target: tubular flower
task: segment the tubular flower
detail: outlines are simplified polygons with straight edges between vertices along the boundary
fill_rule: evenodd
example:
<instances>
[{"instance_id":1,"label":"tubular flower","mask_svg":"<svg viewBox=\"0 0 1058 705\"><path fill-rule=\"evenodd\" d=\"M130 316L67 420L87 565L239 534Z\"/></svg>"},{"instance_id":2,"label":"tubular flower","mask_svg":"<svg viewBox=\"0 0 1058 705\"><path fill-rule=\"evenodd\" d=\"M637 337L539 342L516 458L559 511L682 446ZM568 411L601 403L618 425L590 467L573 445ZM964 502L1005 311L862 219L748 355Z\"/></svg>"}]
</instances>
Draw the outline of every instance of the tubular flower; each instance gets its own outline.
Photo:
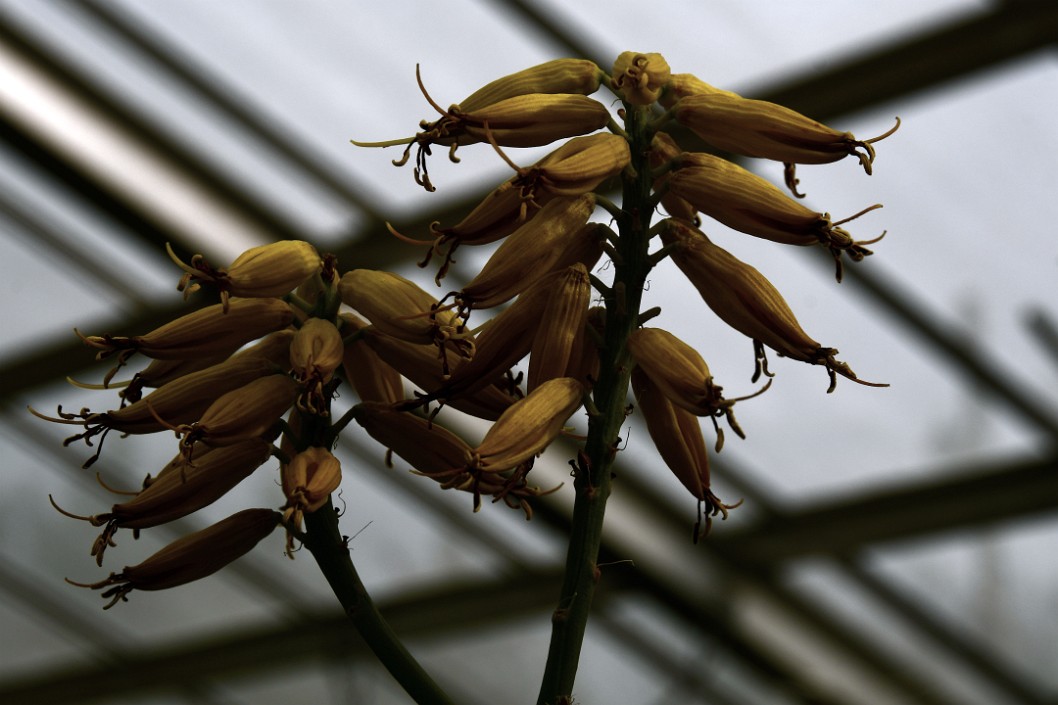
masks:
<instances>
[{"instance_id":1,"label":"tubular flower","mask_svg":"<svg viewBox=\"0 0 1058 705\"><path fill-rule=\"evenodd\" d=\"M162 472L130 501L116 504L108 512L88 517L78 517L61 510L64 514L89 521L94 526L105 526L104 530L94 543L91 552L101 567L105 548L115 545L113 538L119 528L137 530L158 526L189 515L213 503L251 474L269 458L272 446L264 440L254 439L232 446L202 453L195 464L191 464L181 455L177 455Z\"/></svg>"},{"instance_id":2,"label":"tubular flower","mask_svg":"<svg viewBox=\"0 0 1058 705\"><path fill-rule=\"evenodd\" d=\"M837 349L823 347L805 333L783 297L761 273L711 242L705 234L681 221L667 220L661 231L662 243L673 246L672 259L698 290L706 304L728 325L754 340L757 357L756 380L761 372L768 374L762 344L770 347L781 355L801 361L826 366L831 382L828 392L833 391L837 374L867 386L888 386L860 380L846 363L836 360Z\"/></svg>"},{"instance_id":3,"label":"tubular flower","mask_svg":"<svg viewBox=\"0 0 1058 705\"><path fill-rule=\"evenodd\" d=\"M741 98L737 94L713 86L688 73L671 74L670 79L664 87L658 101L666 109L670 108L683 98L693 95L706 95L715 94L724 95L734 98Z\"/></svg>"},{"instance_id":4,"label":"tubular flower","mask_svg":"<svg viewBox=\"0 0 1058 705\"><path fill-rule=\"evenodd\" d=\"M220 292L222 304L227 311L229 296L253 298L265 298L280 297L291 292L309 278L321 271L322 261L317 251L311 244L301 241L285 240L253 248L238 256L228 268L213 268L201 254L193 255L190 266L177 258L171 247L167 246L170 257L185 273L178 286L178 290L184 292L186 297L200 288L203 283L210 285Z\"/></svg>"},{"instance_id":5,"label":"tubular flower","mask_svg":"<svg viewBox=\"0 0 1058 705\"><path fill-rule=\"evenodd\" d=\"M584 394L584 388L579 381L569 378L559 378L546 381L508 409L487 432L481 444L473 450L473 467L484 472L494 472L512 469L532 459L541 453L559 434L565 422L580 405Z\"/></svg>"},{"instance_id":6,"label":"tubular flower","mask_svg":"<svg viewBox=\"0 0 1058 705\"><path fill-rule=\"evenodd\" d=\"M663 89L670 80L670 67L661 54L655 53L641 53L626 51L619 55L612 69L612 86L625 102L634 105L650 105L657 101Z\"/></svg>"},{"instance_id":7,"label":"tubular flower","mask_svg":"<svg viewBox=\"0 0 1058 705\"><path fill-rule=\"evenodd\" d=\"M305 387L299 398L298 406L301 410L318 415L326 415L327 411L325 386L331 381L334 371L343 363L344 349L342 338L336 326L329 321L319 318L308 318L296 333L290 346L290 361L295 379Z\"/></svg>"},{"instance_id":8,"label":"tubular flower","mask_svg":"<svg viewBox=\"0 0 1058 705\"><path fill-rule=\"evenodd\" d=\"M289 305L277 298L235 299L226 307L221 304L209 306L176 319L145 335L126 337L107 335L81 337L85 344L98 350L96 360L102 360L117 354L120 368L136 352L155 359L184 359L202 356L227 355L245 344L271 332L280 330L290 325L295 317Z\"/></svg>"},{"instance_id":9,"label":"tubular flower","mask_svg":"<svg viewBox=\"0 0 1058 705\"><path fill-rule=\"evenodd\" d=\"M367 343L365 330L369 325L354 314L341 314L342 333L346 335L359 334L357 339L344 346L342 366L346 377L362 401L396 403L404 398L404 386L401 373L388 363ZM427 354L433 363L432 367L436 370L436 359L431 350Z\"/></svg>"},{"instance_id":10,"label":"tubular flower","mask_svg":"<svg viewBox=\"0 0 1058 705\"><path fill-rule=\"evenodd\" d=\"M654 191L660 193L660 202L670 216L683 219L698 225L700 221L695 207L685 199L674 194L666 185L669 170L683 153L682 149L668 133L658 132L653 138L649 155L650 165L655 172L665 171L654 179Z\"/></svg>"},{"instance_id":11,"label":"tubular flower","mask_svg":"<svg viewBox=\"0 0 1058 705\"><path fill-rule=\"evenodd\" d=\"M195 443L200 441L206 445L214 448L228 446L256 438L275 438L280 417L293 405L300 386L286 374L271 374L249 383L216 399L197 422L171 427L177 434L182 436L181 447L190 459Z\"/></svg>"},{"instance_id":12,"label":"tubular flower","mask_svg":"<svg viewBox=\"0 0 1058 705\"><path fill-rule=\"evenodd\" d=\"M474 349L472 337L463 320L449 310L441 308L438 301L409 280L392 273L358 268L343 275L338 287L342 301L362 314L379 330L394 337L414 343L423 344L433 343L443 350L451 345L462 357L472 357Z\"/></svg>"},{"instance_id":13,"label":"tubular flower","mask_svg":"<svg viewBox=\"0 0 1058 705\"><path fill-rule=\"evenodd\" d=\"M486 142L508 147L533 147L546 145L560 139L589 133L604 127L611 119L608 109L599 102L577 93L519 93L492 102L490 97L468 98L469 108L456 104L446 110L432 100L426 91L417 71L420 89L441 118L431 123L424 120L419 124L422 131L410 138L385 142L368 143L353 141L355 145L365 147L383 147L407 144L404 155L393 163L399 167L407 162L412 148L416 148L415 181L429 191L434 191L426 166L426 158L435 144L450 147L450 160L456 161L455 152L458 146ZM501 88L490 92L497 96L506 89Z\"/></svg>"},{"instance_id":14,"label":"tubular flower","mask_svg":"<svg viewBox=\"0 0 1058 705\"><path fill-rule=\"evenodd\" d=\"M248 509L239 512L207 528L183 537L163 548L138 565L126 568L97 583L87 584L67 580L75 585L97 590L106 588L101 597L111 600L103 608L108 609L120 601L127 601L127 595L133 590L162 590L186 584L211 575L248 552L275 529L282 518L281 513L268 509Z\"/></svg>"},{"instance_id":15,"label":"tubular flower","mask_svg":"<svg viewBox=\"0 0 1058 705\"><path fill-rule=\"evenodd\" d=\"M571 139L529 168L516 168L518 175L509 184L509 188L516 188L525 202L536 202L539 195L579 196L592 191L605 181L621 172L630 162L630 153L627 139L607 132Z\"/></svg>"},{"instance_id":16,"label":"tubular flower","mask_svg":"<svg viewBox=\"0 0 1058 705\"><path fill-rule=\"evenodd\" d=\"M817 244L827 248L835 259L837 281L842 279L842 253L857 262L873 252L863 246L877 240L857 242L839 225L879 206L873 206L850 218L832 224L829 214L816 212L793 200L766 180L725 159L704 153L684 153L678 159L679 167L670 173L666 182L671 195L685 200L699 211L736 230L778 243L805 246Z\"/></svg>"},{"instance_id":17,"label":"tubular flower","mask_svg":"<svg viewBox=\"0 0 1058 705\"><path fill-rule=\"evenodd\" d=\"M722 387L716 385L705 361L697 351L667 331L655 328L641 328L632 332L628 339L628 346L639 367L673 404L695 415L712 417L715 426L717 417L725 416L732 428L739 436L744 438L744 434L734 418L731 408L739 399L726 400L722 395ZM718 427L718 451L722 444L723 436Z\"/></svg>"},{"instance_id":18,"label":"tubular flower","mask_svg":"<svg viewBox=\"0 0 1058 705\"><path fill-rule=\"evenodd\" d=\"M493 81L473 93L457 105L462 112L472 112L510 98L534 93L545 94L572 94L589 95L597 91L604 75L601 69L591 61L582 59L556 59L509 75Z\"/></svg>"},{"instance_id":19,"label":"tubular flower","mask_svg":"<svg viewBox=\"0 0 1058 705\"><path fill-rule=\"evenodd\" d=\"M341 484L341 464L326 448L311 447L294 456L290 462L282 466L280 472L282 488L287 501L283 508L283 522L296 530L300 530L304 514L314 512L325 504L330 496ZM287 555L292 557L293 537L288 532L287 547Z\"/></svg>"},{"instance_id":20,"label":"tubular flower","mask_svg":"<svg viewBox=\"0 0 1058 705\"><path fill-rule=\"evenodd\" d=\"M577 264L564 269L564 274L555 285L552 295L548 297L542 318L533 338L527 380L527 390L531 393L547 380L563 377L575 361L577 336L582 333L587 317L591 293L591 286L587 270L583 265Z\"/></svg>"},{"instance_id":21,"label":"tubular flower","mask_svg":"<svg viewBox=\"0 0 1058 705\"><path fill-rule=\"evenodd\" d=\"M222 395L242 387L265 376L274 376L281 370L269 360L251 354L247 351L233 357L224 363L186 375L158 389L136 402L117 410L95 413L85 408L75 414L58 411L58 418L52 418L33 412L37 416L53 422L82 426L86 431L66 439L65 444L83 439L91 447L91 437L102 434L103 439L111 429L124 434L146 434L159 432L196 421ZM97 460L102 446L101 442L98 452L83 465L87 468Z\"/></svg>"},{"instance_id":22,"label":"tubular flower","mask_svg":"<svg viewBox=\"0 0 1058 705\"><path fill-rule=\"evenodd\" d=\"M676 120L689 128L708 144L723 150L746 156L770 159L790 164L821 164L834 162L850 155L856 156L866 173L871 175L875 156L873 144L891 135L899 126L899 119L894 127L886 133L867 140L857 140L851 133L837 131L783 106L764 101L747 99L725 92L691 93L678 100L672 108ZM792 167L787 167L787 185L794 191L797 184Z\"/></svg>"},{"instance_id":23,"label":"tubular flower","mask_svg":"<svg viewBox=\"0 0 1058 705\"><path fill-rule=\"evenodd\" d=\"M712 517L719 515L726 520L729 510L739 506L741 502L731 505L722 503L710 489L710 470L708 453L698 420L693 414L673 404L642 369L634 367L631 378L632 389L652 440L667 467L699 502L699 518L694 529L694 541L709 533ZM701 529L701 504L705 505L705 529Z\"/></svg>"},{"instance_id":24,"label":"tubular flower","mask_svg":"<svg viewBox=\"0 0 1058 705\"><path fill-rule=\"evenodd\" d=\"M455 296L462 310L490 308L509 301L538 279L553 269L595 209L595 195L590 193L577 197L564 197L555 199L542 208L538 215L510 235L500 246L476 276Z\"/></svg>"}]
</instances>

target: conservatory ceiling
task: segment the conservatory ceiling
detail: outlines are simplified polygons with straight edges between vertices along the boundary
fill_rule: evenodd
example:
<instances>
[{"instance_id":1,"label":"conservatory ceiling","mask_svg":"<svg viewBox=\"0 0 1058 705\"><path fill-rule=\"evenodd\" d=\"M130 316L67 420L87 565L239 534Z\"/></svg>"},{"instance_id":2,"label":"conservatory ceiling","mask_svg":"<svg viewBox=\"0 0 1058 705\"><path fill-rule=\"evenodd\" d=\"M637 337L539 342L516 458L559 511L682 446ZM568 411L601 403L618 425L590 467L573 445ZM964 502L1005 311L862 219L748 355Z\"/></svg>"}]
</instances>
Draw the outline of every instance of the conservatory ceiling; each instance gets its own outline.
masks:
<instances>
[{"instance_id":1,"label":"conservatory ceiling","mask_svg":"<svg viewBox=\"0 0 1058 705\"><path fill-rule=\"evenodd\" d=\"M416 65L432 97L446 106L498 76L559 56L590 57L606 69L624 49L662 52L672 67L747 96L771 100L859 135L881 134L900 116L901 129L881 144L872 177L841 168L798 171L810 195L838 215L881 201L861 227L888 231L870 259L849 267L839 286L826 259L715 231L775 281L799 316L836 343L864 377L892 383L885 391L844 384L828 396L825 376L778 359L775 388L738 415L748 438L730 440L713 465L718 495L745 502L696 546L691 541L695 503L658 468L642 426L630 425L608 516L602 588L578 684L578 703L773 703L990 705L1058 703L1058 267L1058 174L1058 3L922 0L666 3L455 0L430 7L403 0L386 3L0 0L0 229L5 247L0 498L0 703L174 703L405 702L348 627L311 560L284 558L280 541L201 583L165 593L142 593L104 613L97 594L62 582L97 580L88 530L51 510L48 495L80 510L110 497L80 465L86 451L25 411L73 403L66 377L93 382L104 373L72 331L147 331L185 310L164 245L226 261L251 246L282 239L307 239L348 267L385 268L429 281L414 265L421 252L387 235L385 222L416 235L459 218L511 170L489 150L462 149L462 164L431 163L437 193L424 193L388 151L355 149L348 141L406 137L432 111L415 82ZM343 520L357 566L399 633L461 703L527 702L536 691L569 523L568 457L549 450L533 473L567 487L540 500L531 523L497 505L472 514L469 500L381 462L382 448L356 438L344 443ZM730 390L751 391L749 345L722 332L690 290L649 293L664 322L702 350ZM113 550L126 563L233 510L224 500L199 516ZM149 447L115 439L127 452L105 456L108 476L133 487L151 468ZM275 504L266 482L248 497ZM465 276L474 254L449 276Z\"/></svg>"}]
</instances>

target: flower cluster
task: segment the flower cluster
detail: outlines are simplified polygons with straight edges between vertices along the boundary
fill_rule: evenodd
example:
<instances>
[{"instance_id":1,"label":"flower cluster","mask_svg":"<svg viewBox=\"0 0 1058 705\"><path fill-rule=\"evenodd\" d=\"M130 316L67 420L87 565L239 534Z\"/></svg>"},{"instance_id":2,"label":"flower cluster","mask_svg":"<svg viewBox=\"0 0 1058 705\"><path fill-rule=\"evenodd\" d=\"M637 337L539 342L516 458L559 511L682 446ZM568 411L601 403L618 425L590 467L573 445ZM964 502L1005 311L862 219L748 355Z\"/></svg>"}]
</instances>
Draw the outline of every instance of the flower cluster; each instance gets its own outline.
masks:
<instances>
[{"instance_id":1,"label":"flower cluster","mask_svg":"<svg viewBox=\"0 0 1058 705\"><path fill-rule=\"evenodd\" d=\"M83 429L69 440L98 441L97 460L106 434L177 433L176 456L131 499L84 519L104 529L91 548L99 564L120 529L142 530L188 515L214 502L275 456L285 503L275 509L247 509L95 584L113 604L133 590L157 590L201 578L237 558L281 524L288 533L288 554L301 539L305 517L325 507L341 481L341 467L331 450L352 421L423 476L472 495L475 511L485 496L532 514L530 500L543 492L527 481L536 457L564 432L579 408L587 410L589 435L572 468L581 479L610 471L630 387L662 459L705 510L705 523L731 509L710 491L708 455L698 416L711 418L721 447L720 416L742 437L731 407L741 399L726 399L700 354L667 330L642 326L659 311L639 312L640 296L651 267L670 256L720 318L754 342L756 374L770 376L764 348L795 360L825 366L833 388L837 375L861 382L848 366L805 332L780 294L762 274L713 243L700 229L702 214L750 235L786 244L822 246L835 257L839 281L843 258L858 262L871 252L825 213L814 212L732 161L683 149L665 128L682 125L719 150L785 162L787 186L796 194L795 163L829 163L851 155L870 173L878 139L858 140L777 105L742 98L685 74L672 74L661 54L625 52L608 74L589 60L557 60L496 80L445 110L429 99L441 116L410 138L366 146L406 145L400 165L416 150L415 181L432 192L426 161L433 145L447 146L454 161L457 147L487 142L515 171L454 226L433 225L426 241L391 232L428 250L421 266L440 256L439 285L459 247L500 243L477 276L439 299L396 273L357 268L339 273L335 259L304 242L285 241L249 250L227 267L214 267L198 254L187 264L169 252L184 273L178 288L186 294L201 289L219 294L219 301L142 336L81 336L100 358L117 362L100 387L122 389L117 409L38 416ZM445 406L492 422L479 442L470 442L446 427ZM517 166L504 150L563 141L530 167ZM343 380L358 400L340 419L331 416L331 401ZM123 384L112 380L136 355L153 360ZM616 113L590 96L604 86L624 103ZM592 273L605 255L614 274L609 284ZM491 308L491 316L474 328L469 319ZM512 371L528 357L524 378ZM610 224L591 220L601 209ZM668 215L654 223L659 205Z\"/></svg>"}]
</instances>

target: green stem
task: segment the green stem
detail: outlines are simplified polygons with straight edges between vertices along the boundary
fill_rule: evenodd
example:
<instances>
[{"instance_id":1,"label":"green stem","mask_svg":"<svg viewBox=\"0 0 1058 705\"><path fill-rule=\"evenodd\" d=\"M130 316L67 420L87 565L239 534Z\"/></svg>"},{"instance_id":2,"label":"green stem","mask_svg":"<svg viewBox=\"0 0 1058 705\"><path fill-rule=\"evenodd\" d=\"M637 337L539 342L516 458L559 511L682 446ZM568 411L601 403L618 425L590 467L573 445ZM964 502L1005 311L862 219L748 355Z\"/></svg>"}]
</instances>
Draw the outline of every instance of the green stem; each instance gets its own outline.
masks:
<instances>
[{"instance_id":1,"label":"green stem","mask_svg":"<svg viewBox=\"0 0 1058 705\"><path fill-rule=\"evenodd\" d=\"M352 562L344 539L339 530L336 511L329 502L313 513L305 515L307 538L305 545L312 553L336 596L355 627L374 654L418 705L452 705L451 699L431 678L407 650L373 603Z\"/></svg>"},{"instance_id":2,"label":"green stem","mask_svg":"<svg viewBox=\"0 0 1058 705\"><path fill-rule=\"evenodd\" d=\"M597 563L601 541L606 503L610 493L612 467L620 442L619 433L626 417L626 402L632 363L626 345L628 336L637 327L642 291L651 263L648 253L649 233L653 212L650 171L646 153L651 141L646 110L627 105L625 131L630 141L632 157L623 188L623 206L617 221L620 233L616 248L619 257L614 260L614 282L606 297L606 326L604 343L600 351L600 372L593 388L593 398L597 412L590 416L588 436L574 481L575 501L563 584L558 605L552 616L552 638L537 705L566 705L572 702L572 691L594 592L601 575Z\"/></svg>"}]
</instances>

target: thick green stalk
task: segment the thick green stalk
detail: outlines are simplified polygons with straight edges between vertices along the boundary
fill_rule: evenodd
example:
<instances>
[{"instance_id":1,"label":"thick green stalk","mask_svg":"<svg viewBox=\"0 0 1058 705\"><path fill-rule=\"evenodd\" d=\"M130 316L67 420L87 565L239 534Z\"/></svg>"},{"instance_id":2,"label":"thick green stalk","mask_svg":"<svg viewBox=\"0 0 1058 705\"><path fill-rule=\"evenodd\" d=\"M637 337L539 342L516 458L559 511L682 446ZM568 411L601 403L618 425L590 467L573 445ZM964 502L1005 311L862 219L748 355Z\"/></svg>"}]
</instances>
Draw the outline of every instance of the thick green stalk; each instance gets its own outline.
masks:
<instances>
[{"instance_id":1,"label":"thick green stalk","mask_svg":"<svg viewBox=\"0 0 1058 705\"><path fill-rule=\"evenodd\" d=\"M630 333L636 328L643 287L651 266L648 254L649 232L654 206L651 197L651 176L646 154L650 143L647 110L625 105L625 130L631 146L631 163L624 177L622 211L617 219L619 238L615 246L614 281L606 297L606 327L603 346L600 350L600 372L593 388L593 401L597 410L589 419L589 433L574 481L575 501L563 586L558 606L552 615L552 638L537 705L564 705L572 702L572 691L594 592L601 575L597 562L601 541L606 503L610 493L612 467L620 442L620 431L627 414L626 405L631 365L626 343Z\"/></svg>"},{"instance_id":2,"label":"thick green stalk","mask_svg":"<svg viewBox=\"0 0 1058 705\"><path fill-rule=\"evenodd\" d=\"M305 545L312 553L331 587L354 626L379 660L418 705L452 705L451 699L432 679L407 650L374 605L352 562L344 539L339 530L336 512L329 501L326 505L305 517L307 536Z\"/></svg>"}]
</instances>

